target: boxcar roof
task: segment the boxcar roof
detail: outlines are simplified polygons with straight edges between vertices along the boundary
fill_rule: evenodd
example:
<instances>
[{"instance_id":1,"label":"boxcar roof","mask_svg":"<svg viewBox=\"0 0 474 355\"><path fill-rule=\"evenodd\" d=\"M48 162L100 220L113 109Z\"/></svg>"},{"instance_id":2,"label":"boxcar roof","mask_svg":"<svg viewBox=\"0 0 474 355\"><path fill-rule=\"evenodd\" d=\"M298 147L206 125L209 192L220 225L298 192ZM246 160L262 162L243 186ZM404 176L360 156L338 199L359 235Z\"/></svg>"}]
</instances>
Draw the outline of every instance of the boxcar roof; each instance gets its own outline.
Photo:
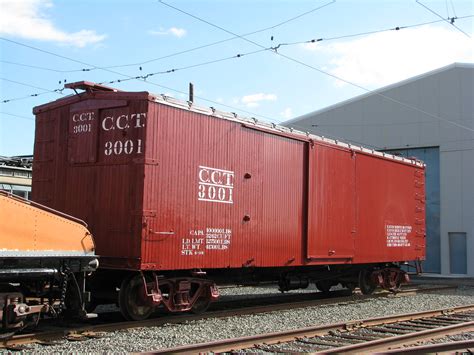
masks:
<instances>
[{"instance_id":1,"label":"boxcar roof","mask_svg":"<svg viewBox=\"0 0 474 355\"><path fill-rule=\"evenodd\" d=\"M116 99L146 99L150 101L222 119L238 122L249 128L252 128L298 140L307 141L316 141L338 146L344 148L362 152L371 155L421 167L426 166L423 162L414 158L406 158L348 143L339 140L313 134L309 132L305 132L272 123L259 120L253 117L251 118L239 116L235 113L217 110L213 107L207 107L199 106L189 101L185 101L161 94L155 94L147 92L127 92L86 81L66 84L65 88L73 89L76 93L56 100L52 102L38 106L33 109L33 113L36 114L80 101L85 98L110 99L112 95ZM78 93L75 89L86 90L82 93Z\"/></svg>"}]
</instances>

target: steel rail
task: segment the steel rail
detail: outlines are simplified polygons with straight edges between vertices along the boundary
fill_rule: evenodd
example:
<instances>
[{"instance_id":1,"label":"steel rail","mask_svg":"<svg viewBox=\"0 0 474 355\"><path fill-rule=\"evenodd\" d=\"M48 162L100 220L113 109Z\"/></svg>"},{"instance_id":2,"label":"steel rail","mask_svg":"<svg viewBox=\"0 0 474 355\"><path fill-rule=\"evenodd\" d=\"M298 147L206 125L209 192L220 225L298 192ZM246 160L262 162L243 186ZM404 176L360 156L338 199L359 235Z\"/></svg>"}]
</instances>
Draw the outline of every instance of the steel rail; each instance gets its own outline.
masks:
<instances>
[{"instance_id":1,"label":"steel rail","mask_svg":"<svg viewBox=\"0 0 474 355\"><path fill-rule=\"evenodd\" d=\"M441 353L455 351L462 351L468 353L474 353L474 340L466 340L462 341L458 341L439 343L435 344L421 345L411 347L407 347L402 349L397 349L385 351L384 354L399 354L403 351L403 354L420 354L437 353Z\"/></svg>"},{"instance_id":2,"label":"steel rail","mask_svg":"<svg viewBox=\"0 0 474 355\"><path fill-rule=\"evenodd\" d=\"M42 332L15 335L10 338L4 339L0 339L0 348L7 348L17 345L54 340L70 336L74 336L89 332L106 332L133 328L159 326L166 324L177 324L188 321L202 320L214 318L222 318L250 314L254 314L309 307L320 306L350 302L356 303L371 298L377 298L391 296L389 293L381 293L368 296L362 294L355 301L351 296L330 298L283 303L253 306L247 306L236 308L213 311L207 311L206 313L197 315L185 314L179 314L157 318L152 318L141 321L134 321L116 322L101 324L74 326L68 329L55 330ZM412 295L416 292L410 289L407 293L400 293L399 297ZM246 300L235 300L228 303L233 304L243 303Z\"/></svg>"},{"instance_id":3,"label":"steel rail","mask_svg":"<svg viewBox=\"0 0 474 355\"><path fill-rule=\"evenodd\" d=\"M458 286L438 286L418 289L406 289L396 294L392 294L387 292L382 292L371 295L365 295L359 294L357 299L354 300L352 296L337 297L303 301L252 306L245 306L240 308L211 311L198 315L175 315L158 318L153 318L142 321L112 322L112 323L73 326L67 329L54 330L25 334L15 335L10 338L0 339L0 348L5 348L32 343L49 341L71 336L78 336L92 332L106 332L133 328L159 326L166 324L177 324L188 321L201 320L213 318L221 318L251 314L254 314L310 307L344 304L345 303L356 303L376 298L391 297L405 297L415 295L419 293L431 292L441 290L456 289ZM238 301L229 301L230 304L234 303L245 302L245 300Z\"/></svg>"},{"instance_id":4,"label":"steel rail","mask_svg":"<svg viewBox=\"0 0 474 355\"><path fill-rule=\"evenodd\" d=\"M412 333L385 338L376 340L329 349L319 352L321 354L352 353L358 353L375 352L389 350L399 346L415 344L422 340L437 338L452 334L458 334L466 331L470 331L474 330L474 321L473 321L430 329L421 331L417 331ZM400 348L398 351L402 351Z\"/></svg>"},{"instance_id":5,"label":"steel rail","mask_svg":"<svg viewBox=\"0 0 474 355\"><path fill-rule=\"evenodd\" d=\"M474 304L451 308L434 310L398 315L359 320L351 322L344 322L320 326L310 327L280 332L250 336L204 343L176 347L154 351L153 354L170 354L212 352L229 352L254 347L258 344L263 344L268 345L291 341L306 337L313 337L327 334L331 331L348 330L363 326L365 327L410 320L443 315L447 313L457 313L474 310ZM334 352L343 352L344 347L334 348ZM474 322L469 322L469 327L473 327ZM323 351L328 354L332 349ZM442 328L446 330L447 326ZM459 328L455 331L459 332ZM363 351L368 350L364 348Z\"/></svg>"}]
</instances>

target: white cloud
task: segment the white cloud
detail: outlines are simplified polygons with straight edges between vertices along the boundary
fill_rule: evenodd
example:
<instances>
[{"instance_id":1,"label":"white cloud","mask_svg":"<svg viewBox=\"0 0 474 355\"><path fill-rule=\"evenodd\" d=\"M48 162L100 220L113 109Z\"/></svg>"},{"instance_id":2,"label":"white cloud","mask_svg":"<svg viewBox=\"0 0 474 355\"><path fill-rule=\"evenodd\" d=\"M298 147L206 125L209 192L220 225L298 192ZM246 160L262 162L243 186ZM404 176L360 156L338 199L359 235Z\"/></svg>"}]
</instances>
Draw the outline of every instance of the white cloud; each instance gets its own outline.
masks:
<instances>
[{"instance_id":1,"label":"white cloud","mask_svg":"<svg viewBox=\"0 0 474 355\"><path fill-rule=\"evenodd\" d=\"M280 114L284 119L290 119L293 115L292 109L289 107L285 108L281 113L280 111Z\"/></svg>"},{"instance_id":2,"label":"white cloud","mask_svg":"<svg viewBox=\"0 0 474 355\"><path fill-rule=\"evenodd\" d=\"M188 32L184 29L175 27L172 27L168 29L159 28L161 29L157 31L155 30L151 30L150 29L149 34L153 35L162 36L171 35L179 38L184 37L187 33Z\"/></svg>"},{"instance_id":3,"label":"white cloud","mask_svg":"<svg viewBox=\"0 0 474 355\"><path fill-rule=\"evenodd\" d=\"M107 36L98 34L94 31L90 30L81 30L77 32L66 32L56 27L50 19L44 14L43 10L53 7L52 0L0 0L0 34L15 36L23 38L55 42L74 46L82 48L90 44L95 44L104 40Z\"/></svg>"},{"instance_id":4,"label":"white cloud","mask_svg":"<svg viewBox=\"0 0 474 355\"><path fill-rule=\"evenodd\" d=\"M448 27L434 26L425 26L419 28L403 29L399 31L381 32L350 41L326 44L320 43L308 44L301 47L307 51L316 52L319 58L322 54L329 56L329 72L342 78L360 85L376 87L396 82L456 62L474 62L474 41L454 29ZM336 85L346 85L340 81L337 81Z\"/></svg>"},{"instance_id":5,"label":"white cloud","mask_svg":"<svg viewBox=\"0 0 474 355\"><path fill-rule=\"evenodd\" d=\"M258 94L247 95L242 97L240 101L242 103L246 106L250 108L254 108L259 106L261 101L276 101L278 97L274 94L256 93Z\"/></svg>"}]
</instances>

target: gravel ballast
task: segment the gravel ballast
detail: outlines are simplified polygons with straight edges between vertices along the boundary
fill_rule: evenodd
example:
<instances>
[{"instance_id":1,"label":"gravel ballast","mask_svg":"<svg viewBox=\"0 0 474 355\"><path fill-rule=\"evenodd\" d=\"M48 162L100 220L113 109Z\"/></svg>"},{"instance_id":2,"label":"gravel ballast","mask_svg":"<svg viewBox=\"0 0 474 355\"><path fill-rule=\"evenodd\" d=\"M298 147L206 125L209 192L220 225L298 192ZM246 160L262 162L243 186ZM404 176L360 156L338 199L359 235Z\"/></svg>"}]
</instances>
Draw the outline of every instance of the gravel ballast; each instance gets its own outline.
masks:
<instances>
[{"instance_id":1,"label":"gravel ballast","mask_svg":"<svg viewBox=\"0 0 474 355\"><path fill-rule=\"evenodd\" d=\"M109 352L120 353L150 351L188 344L260 334L265 333L367 318L422 311L426 310L451 307L474 303L474 287L462 287L456 290L446 290L403 297L397 297L377 298L367 302L338 305L326 305L322 307L312 307L267 313L186 322L182 324L167 324L158 327L138 328L108 333L104 338L75 342L64 341L54 346L30 345L28 352L44 353L59 352ZM257 294L276 292L266 287L261 288L229 288L222 291L225 296L240 296L244 294Z\"/></svg>"}]
</instances>

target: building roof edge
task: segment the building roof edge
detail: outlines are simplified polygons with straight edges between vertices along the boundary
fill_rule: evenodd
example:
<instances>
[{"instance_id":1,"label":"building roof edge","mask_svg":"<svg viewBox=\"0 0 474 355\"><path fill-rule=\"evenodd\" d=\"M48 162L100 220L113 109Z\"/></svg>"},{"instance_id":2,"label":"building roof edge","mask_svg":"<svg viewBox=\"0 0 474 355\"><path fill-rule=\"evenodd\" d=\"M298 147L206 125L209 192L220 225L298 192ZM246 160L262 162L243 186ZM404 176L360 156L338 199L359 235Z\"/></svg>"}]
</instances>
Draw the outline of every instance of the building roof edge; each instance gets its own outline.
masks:
<instances>
[{"instance_id":1,"label":"building roof edge","mask_svg":"<svg viewBox=\"0 0 474 355\"><path fill-rule=\"evenodd\" d=\"M342 101L328 106L294 118L287 121L282 122L281 124L287 126L291 126L291 123L298 122L307 118L312 117L318 114L332 110L341 107L350 103L355 102L374 95L380 94L387 91L392 89L398 87L417 81L424 78L457 68L461 68L474 69L474 63L462 63L456 62L446 66L429 71L403 80L365 93Z\"/></svg>"}]
</instances>

